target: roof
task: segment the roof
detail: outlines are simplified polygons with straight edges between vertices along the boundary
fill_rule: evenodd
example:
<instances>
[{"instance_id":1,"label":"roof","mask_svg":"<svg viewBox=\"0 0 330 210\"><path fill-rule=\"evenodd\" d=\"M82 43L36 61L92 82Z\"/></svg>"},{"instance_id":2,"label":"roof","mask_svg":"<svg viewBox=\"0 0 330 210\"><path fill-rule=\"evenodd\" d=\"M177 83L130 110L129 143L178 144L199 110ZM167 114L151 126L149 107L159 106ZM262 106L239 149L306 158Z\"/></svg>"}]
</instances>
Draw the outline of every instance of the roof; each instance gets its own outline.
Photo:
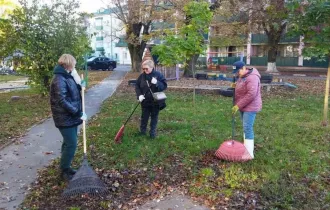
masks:
<instances>
[{"instance_id":1,"label":"roof","mask_svg":"<svg viewBox=\"0 0 330 210\"><path fill-rule=\"evenodd\" d=\"M95 15L105 15L114 13L119 9L115 7L113 8L102 8L98 10L96 10L98 11L93 14Z\"/></svg>"}]
</instances>

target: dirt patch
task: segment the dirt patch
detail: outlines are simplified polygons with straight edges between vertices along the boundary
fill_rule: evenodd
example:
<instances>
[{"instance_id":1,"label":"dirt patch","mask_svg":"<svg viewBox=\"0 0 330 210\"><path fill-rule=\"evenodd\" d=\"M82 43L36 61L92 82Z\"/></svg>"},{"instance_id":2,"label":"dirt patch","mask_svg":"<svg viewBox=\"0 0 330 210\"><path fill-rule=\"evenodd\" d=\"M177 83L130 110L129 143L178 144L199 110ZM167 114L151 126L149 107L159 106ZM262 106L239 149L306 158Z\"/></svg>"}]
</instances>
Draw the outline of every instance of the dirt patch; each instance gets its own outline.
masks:
<instances>
[{"instance_id":1,"label":"dirt patch","mask_svg":"<svg viewBox=\"0 0 330 210\"><path fill-rule=\"evenodd\" d=\"M297 95L320 95L324 94L325 90L325 80L304 78L292 78L288 79L281 79L282 82L286 82L294 85L298 88L295 89L284 86L272 86L269 92L266 87L262 87L262 93L264 97L278 96L283 97L291 97ZM212 90L215 86L216 88L223 87L229 87L231 83L230 81L210 80L199 80L192 78L182 78L179 80L171 80L167 81L168 87L167 92L193 92L193 87L197 88L197 93L204 94L219 94L219 90ZM134 92L134 85L129 85L129 80L137 79L140 73L135 73L131 72L126 75L124 80L117 90L117 93ZM197 87L209 87L209 90L202 90ZM279 77L274 76L274 81L280 81Z\"/></svg>"},{"instance_id":2,"label":"dirt patch","mask_svg":"<svg viewBox=\"0 0 330 210\"><path fill-rule=\"evenodd\" d=\"M169 157L171 164L149 168L143 167L132 169L127 169L120 171L115 170L95 169L97 173L107 185L110 192L106 197L101 197L97 198L86 195L80 197L72 198L65 200L61 197L61 194L67 185L59 180L61 179L56 175L50 176L49 171L57 171L56 164L55 163L39 172L38 181L35 182L32 188L32 193L27 198L21 209L28 208L38 207L38 209L56 210L65 209L69 207L80 207L80 209L91 209L95 210L102 209L136 209L136 207L143 204L148 200L168 195L181 185L191 174L180 160L183 159L177 156Z\"/></svg>"}]
</instances>

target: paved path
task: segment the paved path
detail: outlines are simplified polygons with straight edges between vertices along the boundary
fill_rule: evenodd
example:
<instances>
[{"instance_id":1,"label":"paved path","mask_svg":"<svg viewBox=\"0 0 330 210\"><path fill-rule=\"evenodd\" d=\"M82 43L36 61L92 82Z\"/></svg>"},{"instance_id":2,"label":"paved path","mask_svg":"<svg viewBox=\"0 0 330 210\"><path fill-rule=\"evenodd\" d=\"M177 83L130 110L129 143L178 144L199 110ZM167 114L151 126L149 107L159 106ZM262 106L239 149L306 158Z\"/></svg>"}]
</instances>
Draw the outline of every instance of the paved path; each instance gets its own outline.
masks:
<instances>
[{"instance_id":1,"label":"paved path","mask_svg":"<svg viewBox=\"0 0 330 210\"><path fill-rule=\"evenodd\" d=\"M182 195L177 192L173 192L172 194L162 199L158 199L148 202L142 206L137 209L142 210L170 210L168 209L175 210L173 209L182 210L209 210L209 208L202 206L197 203L193 202L189 197Z\"/></svg>"},{"instance_id":2,"label":"paved path","mask_svg":"<svg viewBox=\"0 0 330 210\"><path fill-rule=\"evenodd\" d=\"M7 91L15 89L24 89L28 88L28 85L24 84L29 80L27 78L25 79L13 81L3 82L0 83L0 92Z\"/></svg>"},{"instance_id":3,"label":"paved path","mask_svg":"<svg viewBox=\"0 0 330 210\"><path fill-rule=\"evenodd\" d=\"M51 118L44 121L43 123L31 128L26 135L19 140L21 143L17 145L13 144L0 151L0 209L3 208L9 210L15 209L24 200L25 196L28 192L27 188L36 178L37 174L37 170L46 166L54 159L60 157L60 149L62 138L59 131L54 125L52 118ZM103 101L113 94L127 72L124 70L129 70L131 67L121 67L123 69L115 71L107 78L97 85L88 90L86 94L86 114L90 117L97 113Z\"/></svg>"}]
</instances>

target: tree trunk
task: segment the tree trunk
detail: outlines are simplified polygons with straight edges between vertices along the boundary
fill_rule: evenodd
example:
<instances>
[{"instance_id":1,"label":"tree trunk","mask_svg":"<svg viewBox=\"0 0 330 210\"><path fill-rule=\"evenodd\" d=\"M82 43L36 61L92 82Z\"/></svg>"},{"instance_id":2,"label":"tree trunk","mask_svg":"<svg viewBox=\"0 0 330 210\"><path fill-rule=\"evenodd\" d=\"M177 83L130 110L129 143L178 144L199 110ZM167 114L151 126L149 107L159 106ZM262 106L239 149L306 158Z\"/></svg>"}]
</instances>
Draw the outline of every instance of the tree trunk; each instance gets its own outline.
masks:
<instances>
[{"instance_id":1,"label":"tree trunk","mask_svg":"<svg viewBox=\"0 0 330 210\"><path fill-rule=\"evenodd\" d=\"M43 84L46 89L49 90L50 90L50 77L48 76L44 76L43 80Z\"/></svg>"},{"instance_id":2,"label":"tree trunk","mask_svg":"<svg viewBox=\"0 0 330 210\"><path fill-rule=\"evenodd\" d=\"M328 124L328 105L329 91L330 83L329 85L330 81L330 56L329 54L329 59L327 75L325 91L324 105L323 118L322 124L323 126L327 126Z\"/></svg>"},{"instance_id":3,"label":"tree trunk","mask_svg":"<svg viewBox=\"0 0 330 210\"><path fill-rule=\"evenodd\" d=\"M270 48L268 50L268 57L267 68L266 72L278 72L278 71L276 67L276 63L277 49L278 48L277 45L272 45L274 46L270 46Z\"/></svg>"},{"instance_id":4,"label":"tree trunk","mask_svg":"<svg viewBox=\"0 0 330 210\"><path fill-rule=\"evenodd\" d=\"M195 65L199 56L200 55L193 55L187 60L187 64L184 71L184 76L190 76L194 74L193 72L195 71ZM213 12L221 6L222 1L220 0L215 0L211 6L208 8ZM186 26L187 25L189 24L191 20L191 16L187 15L185 22ZM203 42L199 43L202 45L204 45L204 39Z\"/></svg>"},{"instance_id":5,"label":"tree trunk","mask_svg":"<svg viewBox=\"0 0 330 210\"><path fill-rule=\"evenodd\" d=\"M195 60L197 60L196 57L198 58L199 55L196 55L192 57L191 64L192 64L191 67L193 78L195 81L195 62L196 64ZM196 96L196 89L195 84L194 82L193 89L193 103L195 106Z\"/></svg>"},{"instance_id":6,"label":"tree trunk","mask_svg":"<svg viewBox=\"0 0 330 210\"><path fill-rule=\"evenodd\" d=\"M268 48L269 46L268 53L268 59L267 68L266 72L278 72L277 68L276 67L276 60L278 47L278 43L279 43L281 38L282 30L276 30L272 27L268 34L267 32L268 42Z\"/></svg>"},{"instance_id":7,"label":"tree trunk","mask_svg":"<svg viewBox=\"0 0 330 210\"><path fill-rule=\"evenodd\" d=\"M184 71L184 76L193 76L194 78L195 69L195 65L199 56L200 55L195 55L193 56L186 61L187 64Z\"/></svg>"},{"instance_id":8,"label":"tree trunk","mask_svg":"<svg viewBox=\"0 0 330 210\"><path fill-rule=\"evenodd\" d=\"M277 55L278 45L281 39L281 35L282 35L284 30L286 26L286 23L282 24L281 25L279 28L275 28L272 24L274 23L270 23L269 28L268 30L266 26L264 26L264 29L267 35L268 39L268 48L269 46L268 53L268 61L267 68L266 72L278 72L277 68L276 67L276 59Z\"/></svg>"},{"instance_id":9,"label":"tree trunk","mask_svg":"<svg viewBox=\"0 0 330 210\"><path fill-rule=\"evenodd\" d=\"M136 46L132 44L128 43L128 48L130 53L131 59L131 63L133 72L141 72L141 64L143 52L143 50L141 54L140 46Z\"/></svg>"},{"instance_id":10,"label":"tree trunk","mask_svg":"<svg viewBox=\"0 0 330 210\"><path fill-rule=\"evenodd\" d=\"M149 29L151 22L151 21L148 23L143 25L142 23L135 23L133 24L129 27L128 28L126 32L126 37L130 37L134 34L134 42L132 43L128 42L128 48L130 53L131 59L131 63L133 72L140 72L141 70L141 64L143 53L146 47L146 41L142 39L142 35L149 35ZM143 30L141 35L141 31L141 30L143 26Z\"/></svg>"}]
</instances>

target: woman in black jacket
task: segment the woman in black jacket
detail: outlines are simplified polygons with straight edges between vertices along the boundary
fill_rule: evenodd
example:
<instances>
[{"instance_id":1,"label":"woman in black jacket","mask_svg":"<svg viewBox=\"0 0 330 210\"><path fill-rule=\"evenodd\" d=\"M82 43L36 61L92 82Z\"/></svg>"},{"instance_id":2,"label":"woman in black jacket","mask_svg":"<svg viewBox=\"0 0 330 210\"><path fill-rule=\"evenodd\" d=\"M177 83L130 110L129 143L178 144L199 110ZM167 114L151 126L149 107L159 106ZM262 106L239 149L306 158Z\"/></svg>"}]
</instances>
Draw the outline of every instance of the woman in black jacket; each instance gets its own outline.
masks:
<instances>
[{"instance_id":1,"label":"woman in black jacket","mask_svg":"<svg viewBox=\"0 0 330 210\"><path fill-rule=\"evenodd\" d=\"M149 133L151 138L156 138L156 131L157 127L159 110L161 110L166 107L165 100L159 101L154 100L151 92L159 92L164 91L167 87L166 79L164 77L160 72L153 70L154 66L154 62L151 60L147 60L142 63L142 67L143 73L138 77L135 88L136 95L141 104L142 111L140 127L140 135L146 135L147 126L149 118L151 116L150 127L150 131Z\"/></svg>"},{"instance_id":2,"label":"woman in black jacket","mask_svg":"<svg viewBox=\"0 0 330 210\"><path fill-rule=\"evenodd\" d=\"M55 125L59 130L63 137L63 141L61 149L61 162L60 160L61 177L66 180L70 180L72 178L76 171L71 168L71 163L74 157L77 145L77 130L82 121L87 119L86 114L82 112L82 102L80 92L81 88L85 88L85 82L81 82L80 78L75 69L76 61L72 55L64 54L58 59L58 65L54 69L54 76L51 84L50 93L50 101L53 118Z\"/></svg>"}]
</instances>

